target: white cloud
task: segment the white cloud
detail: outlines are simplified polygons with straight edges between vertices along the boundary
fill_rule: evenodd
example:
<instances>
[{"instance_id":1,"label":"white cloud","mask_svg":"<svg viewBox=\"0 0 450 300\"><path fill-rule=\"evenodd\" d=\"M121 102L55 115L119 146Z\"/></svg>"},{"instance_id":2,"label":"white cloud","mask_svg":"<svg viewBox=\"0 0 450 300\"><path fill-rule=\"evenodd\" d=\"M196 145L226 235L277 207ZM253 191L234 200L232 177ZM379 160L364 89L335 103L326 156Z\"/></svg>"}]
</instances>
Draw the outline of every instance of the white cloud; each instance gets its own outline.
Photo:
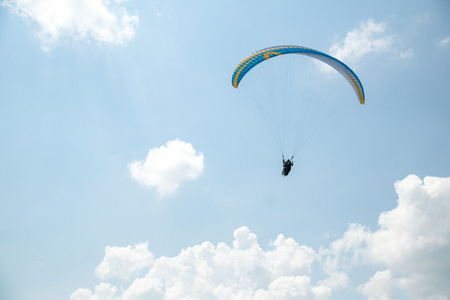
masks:
<instances>
[{"instance_id":1,"label":"white cloud","mask_svg":"<svg viewBox=\"0 0 450 300\"><path fill-rule=\"evenodd\" d=\"M439 44L437 44L439 48L443 48L448 46L450 43L450 37L446 37L448 38L442 39L442 40L437 43Z\"/></svg>"},{"instance_id":2,"label":"white cloud","mask_svg":"<svg viewBox=\"0 0 450 300\"><path fill-rule=\"evenodd\" d=\"M359 27L347 32L345 38L332 45L329 50L329 54L351 66L353 66L362 58L368 54L373 53L391 53L391 58L405 59L413 57L413 52L411 48L406 51L400 51L394 47L394 36L386 34L386 24L383 22L376 22L370 18L366 22L361 23Z\"/></svg>"},{"instance_id":3,"label":"white cloud","mask_svg":"<svg viewBox=\"0 0 450 300\"><path fill-rule=\"evenodd\" d=\"M133 247L129 246L125 247L111 247L107 246L105 249L105 255L102 262L100 264L96 269L96 275L103 279L114 277L118 277L124 279L128 279L138 271L149 267L153 262L153 257L152 253L148 251L148 242L138 244Z\"/></svg>"},{"instance_id":4,"label":"white cloud","mask_svg":"<svg viewBox=\"0 0 450 300\"><path fill-rule=\"evenodd\" d=\"M168 141L165 146L158 148L154 148L150 150L145 160L132 162L128 167L132 177L142 184L147 186L156 188L158 194L161 196L172 194L179 188L180 184L184 181L197 179L202 173L204 168L204 157L202 153L197 153L191 144L176 139L172 141Z\"/></svg>"},{"instance_id":5,"label":"white cloud","mask_svg":"<svg viewBox=\"0 0 450 300\"><path fill-rule=\"evenodd\" d=\"M317 252L310 247L299 245L293 238L286 238L281 234L272 242L269 250L263 250L258 243L257 236L244 226L235 231L232 246L220 243L215 246L209 242L184 249L176 257L160 257L145 266L146 276L135 276L133 283L120 291L107 283L98 284L93 293L87 289L78 289L70 296L71 300L102 300L109 299L126 300L149 299L208 299L249 300L284 299L328 299L336 289L351 289L350 281L354 283L351 270L355 267L381 268L353 291L371 299L394 299L398 291L406 293L409 299L448 299L450 295L448 284L450 278L450 178L425 177L423 181L413 174L395 184L399 205L390 211L384 212L379 217L379 229L372 231L361 224L351 224L343 236ZM105 253L105 259L109 264L125 262L109 259ZM126 253L129 247L120 249Z\"/></svg>"},{"instance_id":6,"label":"white cloud","mask_svg":"<svg viewBox=\"0 0 450 300\"><path fill-rule=\"evenodd\" d=\"M319 286L315 287L311 286L311 277L304 275L302 276L282 276L277 278L270 283L267 290L258 290L253 298L254 299L263 300L284 299L288 300L289 299L293 300L300 299L327 299L331 294L331 288L324 286Z\"/></svg>"},{"instance_id":7,"label":"white cloud","mask_svg":"<svg viewBox=\"0 0 450 300\"><path fill-rule=\"evenodd\" d=\"M84 39L90 37L95 40L103 43L118 44L123 44L135 36L135 29L138 23L138 15L129 15L124 7L114 7L109 1L95 0L4 0L1 5L9 7L15 13L24 18L35 21L39 26L37 33L43 44L44 50L50 50L62 37L72 37L75 39ZM125 2L115 0L116 3Z\"/></svg>"}]
</instances>

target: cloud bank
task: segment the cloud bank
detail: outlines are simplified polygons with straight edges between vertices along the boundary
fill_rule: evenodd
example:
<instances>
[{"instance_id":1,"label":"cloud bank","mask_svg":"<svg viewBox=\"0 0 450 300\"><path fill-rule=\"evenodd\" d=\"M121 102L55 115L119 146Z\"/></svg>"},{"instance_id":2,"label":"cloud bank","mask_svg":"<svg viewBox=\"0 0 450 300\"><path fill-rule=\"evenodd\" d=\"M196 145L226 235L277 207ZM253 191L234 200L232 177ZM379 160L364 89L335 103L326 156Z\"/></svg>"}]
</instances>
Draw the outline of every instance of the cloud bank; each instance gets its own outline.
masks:
<instances>
[{"instance_id":1,"label":"cloud bank","mask_svg":"<svg viewBox=\"0 0 450 300\"><path fill-rule=\"evenodd\" d=\"M204 169L204 155L201 153L197 153L191 144L176 139L172 141L168 141L165 146L151 149L144 161L135 161L128 165L131 176L140 183L146 186L155 188L159 196L163 196L172 194L176 192L182 182L197 179L202 173Z\"/></svg>"},{"instance_id":2,"label":"cloud bank","mask_svg":"<svg viewBox=\"0 0 450 300\"><path fill-rule=\"evenodd\" d=\"M101 43L116 44L123 44L133 38L139 20L137 14L129 15L125 8L118 5L125 1L81 0L3 0L2 5L10 8L11 11L25 19L31 20L37 23L39 27L37 34L42 42L44 50L50 50L62 37L70 37L76 39L86 39L89 37Z\"/></svg>"},{"instance_id":3,"label":"cloud bank","mask_svg":"<svg viewBox=\"0 0 450 300\"><path fill-rule=\"evenodd\" d=\"M393 210L381 213L379 219L379 227L375 232L360 224L351 224L342 237L316 251L280 234L271 244L269 250L263 250L259 244L256 235L244 226L235 231L232 246L221 243L214 245L208 241L182 250L178 256L153 259L147 248L148 244L139 244L134 247L106 247L104 260L97 269L97 275L104 275L102 264L107 261L111 271L106 273L111 277L129 274L142 267L147 273L143 276L136 276L122 288L103 281L92 290L79 288L70 295L71 300L197 299L249 300L288 299L329 299L336 289L347 289L368 299L398 299L396 292L406 293L409 299L450 299L450 220L450 178L425 177L423 181L413 174L394 184L399 198L397 205ZM380 269L353 290L355 279L351 277L351 269L365 267ZM111 259L112 248L117 253L122 251L124 259ZM141 258L144 264L137 264ZM359 275L357 281L362 282Z\"/></svg>"}]
</instances>

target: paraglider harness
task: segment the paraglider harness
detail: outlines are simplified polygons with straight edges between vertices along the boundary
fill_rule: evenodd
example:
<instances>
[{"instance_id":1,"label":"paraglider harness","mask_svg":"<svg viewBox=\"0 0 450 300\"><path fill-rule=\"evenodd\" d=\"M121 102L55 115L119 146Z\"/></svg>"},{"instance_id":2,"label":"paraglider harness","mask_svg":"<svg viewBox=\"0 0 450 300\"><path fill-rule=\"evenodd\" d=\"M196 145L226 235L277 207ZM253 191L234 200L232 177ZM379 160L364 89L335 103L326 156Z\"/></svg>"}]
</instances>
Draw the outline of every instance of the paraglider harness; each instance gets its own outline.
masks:
<instances>
[{"instance_id":1,"label":"paraglider harness","mask_svg":"<svg viewBox=\"0 0 450 300\"><path fill-rule=\"evenodd\" d=\"M283 154L283 167L282 174L283 176L287 176L291 170L291 168L293 165L293 155L290 160L289 158L286 162Z\"/></svg>"}]
</instances>

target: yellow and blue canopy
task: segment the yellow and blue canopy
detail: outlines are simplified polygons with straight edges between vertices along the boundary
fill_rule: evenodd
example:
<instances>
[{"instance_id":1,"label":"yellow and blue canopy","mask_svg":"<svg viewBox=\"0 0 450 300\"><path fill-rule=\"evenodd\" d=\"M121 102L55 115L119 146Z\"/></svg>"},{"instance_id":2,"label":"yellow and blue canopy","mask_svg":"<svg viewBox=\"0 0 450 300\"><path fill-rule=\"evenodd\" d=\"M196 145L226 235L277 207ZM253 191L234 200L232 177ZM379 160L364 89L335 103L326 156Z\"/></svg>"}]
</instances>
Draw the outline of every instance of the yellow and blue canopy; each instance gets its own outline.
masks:
<instances>
[{"instance_id":1,"label":"yellow and blue canopy","mask_svg":"<svg viewBox=\"0 0 450 300\"><path fill-rule=\"evenodd\" d=\"M352 87L361 104L364 104L365 100L363 87L357 75L345 64L339 60L325 53L309 48L298 46L287 45L285 46L277 46L263 49L256 52L242 61L236 68L232 77L232 83L233 87L238 88L239 83L243 78L253 67L266 60L276 56L287 54L299 54L308 56L319 60L325 63L334 69L342 75Z\"/></svg>"}]
</instances>

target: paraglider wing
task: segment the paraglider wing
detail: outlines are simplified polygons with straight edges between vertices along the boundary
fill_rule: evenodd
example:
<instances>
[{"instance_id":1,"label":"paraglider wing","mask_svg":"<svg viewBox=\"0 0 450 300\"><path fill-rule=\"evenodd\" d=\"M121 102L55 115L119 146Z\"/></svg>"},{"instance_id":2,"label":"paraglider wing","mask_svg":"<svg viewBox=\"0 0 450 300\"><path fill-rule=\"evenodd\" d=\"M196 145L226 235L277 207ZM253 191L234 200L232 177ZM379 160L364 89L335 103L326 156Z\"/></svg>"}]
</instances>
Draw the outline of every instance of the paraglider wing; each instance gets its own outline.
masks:
<instances>
[{"instance_id":1,"label":"paraglider wing","mask_svg":"<svg viewBox=\"0 0 450 300\"><path fill-rule=\"evenodd\" d=\"M308 56L324 62L342 75L352 87L355 92L358 99L361 104L364 104L365 100L364 91L361 82L355 73L345 64L332 56L316 50L299 46L277 46L275 47L265 48L253 54L241 62L236 68L232 77L232 83L233 87L238 88L240 82L243 78L253 67L266 60L279 55L290 54L299 54Z\"/></svg>"}]
</instances>

